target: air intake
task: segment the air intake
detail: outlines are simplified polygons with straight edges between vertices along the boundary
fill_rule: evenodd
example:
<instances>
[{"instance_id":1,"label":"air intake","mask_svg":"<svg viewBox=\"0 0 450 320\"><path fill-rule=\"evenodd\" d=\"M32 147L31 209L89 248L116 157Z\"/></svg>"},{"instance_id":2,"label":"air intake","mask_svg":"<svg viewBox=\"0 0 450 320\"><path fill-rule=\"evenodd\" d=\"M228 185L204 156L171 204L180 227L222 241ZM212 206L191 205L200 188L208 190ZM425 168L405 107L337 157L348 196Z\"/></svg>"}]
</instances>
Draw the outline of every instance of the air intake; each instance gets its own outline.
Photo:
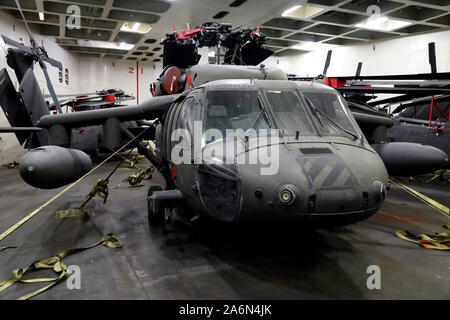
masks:
<instances>
[{"instance_id":1,"label":"air intake","mask_svg":"<svg viewBox=\"0 0 450 320\"><path fill-rule=\"evenodd\" d=\"M240 6L248 0L236 0L234 1L228 6L233 7L238 7Z\"/></svg>"},{"instance_id":2,"label":"air intake","mask_svg":"<svg viewBox=\"0 0 450 320\"><path fill-rule=\"evenodd\" d=\"M333 154L333 152L328 148L300 148L301 153L307 155L328 154Z\"/></svg>"}]
</instances>

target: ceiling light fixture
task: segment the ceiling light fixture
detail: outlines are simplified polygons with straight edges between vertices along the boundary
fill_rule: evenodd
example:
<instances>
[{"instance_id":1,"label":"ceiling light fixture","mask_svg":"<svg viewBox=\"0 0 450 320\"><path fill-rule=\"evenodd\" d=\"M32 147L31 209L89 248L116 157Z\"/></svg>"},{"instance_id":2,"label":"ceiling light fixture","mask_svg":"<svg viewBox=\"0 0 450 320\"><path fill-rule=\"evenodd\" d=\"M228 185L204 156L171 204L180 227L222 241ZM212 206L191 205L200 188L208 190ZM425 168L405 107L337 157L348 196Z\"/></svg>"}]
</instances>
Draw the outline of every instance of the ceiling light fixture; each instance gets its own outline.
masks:
<instances>
[{"instance_id":1,"label":"ceiling light fixture","mask_svg":"<svg viewBox=\"0 0 450 320\"><path fill-rule=\"evenodd\" d=\"M292 7L286 10L282 13L282 16L287 16L294 11L302 7L301 5L297 5L297 6Z\"/></svg>"},{"instance_id":2,"label":"ceiling light fixture","mask_svg":"<svg viewBox=\"0 0 450 320\"><path fill-rule=\"evenodd\" d=\"M319 7L298 5L285 10L281 15L284 17L290 17L294 18L307 19L316 14L323 11L325 9Z\"/></svg>"},{"instance_id":3,"label":"ceiling light fixture","mask_svg":"<svg viewBox=\"0 0 450 320\"><path fill-rule=\"evenodd\" d=\"M139 23L134 23L132 27L131 26L132 31L137 32L137 31L141 24Z\"/></svg>"},{"instance_id":4,"label":"ceiling light fixture","mask_svg":"<svg viewBox=\"0 0 450 320\"><path fill-rule=\"evenodd\" d=\"M149 32L152 28L152 26L148 24L144 23L134 22L126 22L121 26L120 30L126 32L140 33L144 34Z\"/></svg>"},{"instance_id":5,"label":"ceiling light fixture","mask_svg":"<svg viewBox=\"0 0 450 320\"><path fill-rule=\"evenodd\" d=\"M42 22L43 21L45 20L44 15L44 13L42 12L37 13L39 14L39 18Z\"/></svg>"},{"instance_id":6,"label":"ceiling light fixture","mask_svg":"<svg viewBox=\"0 0 450 320\"><path fill-rule=\"evenodd\" d=\"M355 27L373 30L384 31L391 31L407 26L411 24L411 22L403 21L401 20L391 19L385 16L378 16L380 17L373 18L369 17L368 19L361 23L355 24Z\"/></svg>"},{"instance_id":7,"label":"ceiling light fixture","mask_svg":"<svg viewBox=\"0 0 450 320\"><path fill-rule=\"evenodd\" d=\"M305 42L301 42L297 44L290 47L292 49L304 51L309 51L328 50L337 47L336 45L327 44L323 43L319 43L306 41Z\"/></svg>"},{"instance_id":8,"label":"ceiling light fixture","mask_svg":"<svg viewBox=\"0 0 450 320\"><path fill-rule=\"evenodd\" d=\"M130 50L135 46L132 44L128 44L124 42L118 43L102 41L82 40L77 40L76 42L78 46L86 47L99 48L111 49L120 50Z\"/></svg>"}]
</instances>

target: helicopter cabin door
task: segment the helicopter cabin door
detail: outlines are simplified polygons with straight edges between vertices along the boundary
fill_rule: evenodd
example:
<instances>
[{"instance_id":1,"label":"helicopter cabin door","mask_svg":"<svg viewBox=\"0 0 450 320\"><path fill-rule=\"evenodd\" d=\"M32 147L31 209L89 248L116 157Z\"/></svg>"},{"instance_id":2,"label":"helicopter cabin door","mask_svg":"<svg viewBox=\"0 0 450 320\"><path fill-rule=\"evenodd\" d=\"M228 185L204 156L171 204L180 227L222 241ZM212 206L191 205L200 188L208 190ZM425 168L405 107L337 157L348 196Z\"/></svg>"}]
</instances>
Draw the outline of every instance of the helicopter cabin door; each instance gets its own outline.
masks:
<instances>
[{"instance_id":1,"label":"helicopter cabin door","mask_svg":"<svg viewBox=\"0 0 450 320\"><path fill-rule=\"evenodd\" d=\"M192 185L193 185L195 176L194 173L194 122L200 120L200 102L199 95L195 92L193 92L180 104L175 112L172 123L171 138L171 144L170 157L172 165L172 176L177 187L185 194L193 195Z\"/></svg>"}]
</instances>

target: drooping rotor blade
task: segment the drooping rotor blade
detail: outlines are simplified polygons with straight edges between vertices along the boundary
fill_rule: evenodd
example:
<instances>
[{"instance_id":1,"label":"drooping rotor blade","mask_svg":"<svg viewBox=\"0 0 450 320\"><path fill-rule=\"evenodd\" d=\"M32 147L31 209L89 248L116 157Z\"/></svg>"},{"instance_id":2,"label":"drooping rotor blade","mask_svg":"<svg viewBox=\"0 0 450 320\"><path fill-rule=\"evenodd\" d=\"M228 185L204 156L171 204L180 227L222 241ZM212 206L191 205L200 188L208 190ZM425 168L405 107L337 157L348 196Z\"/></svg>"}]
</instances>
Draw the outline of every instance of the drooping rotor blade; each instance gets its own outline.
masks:
<instances>
[{"instance_id":1,"label":"drooping rotor blade","mask_svg":"<svg viewBox=\"0 0 450 320\"><path fill-rule=\"evenodd\" d=\"M61 115L62 111L60 105L55 92L49 76L47 70L47 68L44 61L40 60L39 59L39 63L41 67L45 77L47 83L47 87L52 97L52 99L56 108L59 114L60 113Z\"/></svg>"},{"instance_id":2,"label":"drooping rotor blade","mask_svg":"<svg viewBox=\"0 0 450 320\"><path fill-rule=\"evenodd\" d=\"M44 59L44 60L54 67L58 68L58 69L62 70L62 66L61 62L58 61L54 59L48 57Z\"/></svg>"},{"instance_id":3,"label":"drooping rotor blade","mask_svg":"<svg viewBox=\"0 0 450 320\"><path fill-rule=\"evenodd\" d=\"M323 72L324 77L326 76L328 69L329 68L332 54L332 50L329 50L327 54L327 56Z\"/></svg>"},{"instance_id":4,"label":"drooping rotor blade","mask_svg":"<svg viewBox=\"0 0 450 320\"><path fill-rule=\"evenodd\" d=\"M357 76L359 77L351 76L334 76L331 78L337 78L343 80L358 80L362 81L379 80L390 80L394 81L399 80L450 80L450 72L446 72L442 73L437 73L433 74L429 73L423 74L417 74L397 75L393 75L371 76Z\"/></svg>"},{"instance_id":5,"label":"drooping rotor blade","mask_svg":"<svg viewBox=\"0 0 450 320\"><path fill-rule=\"evenodd\" d=\"M431 69L431 73L436 75L437 71L436 58L435 43L433 42L428 44L429 61Z\"/></svg>"},{"instance_id":6,"label":"drooping rotor blade","mask_svg":"<svg viewBox=\"0 0 450 320\"><path fill-rule=\"evenodd\" d=\"M360 62L359 61L357 68L355 76L358 77L360 76L362 68L362 64L364 63Z\"/></svg>"},{"instance_id":7,"label":"drooping rotor blade","mask_svg":"<svg viewBox=\"0 0 450 320\"><path fill-rule=\"evenodd\" d=\"M344 86L336 88L340 92L360 93L373 94L379 93L388 94L410 94L415 95L413 94L419 95L423 94L427 95L450 94L450 88L430 87L375 87L353 86Z\"/></svg>"},{"instance_id":8,"label":"drooping rotor blade","mask_svg":"<svg viewBox=\"0 0 450 320\"><path fill-rule=\"evenodd\" d=\"M397 107L393 113L397 113L402 111L407 108L412 107L421 106L425 106L429 108L431 101L431 97L425 97L427 98L416 100L418 99L410 100L413 102L402 104ZM434 103L446 102L450 101L450 96L440 96L438 97L434 97L433 100Z\"/></svg>"},{"instance_id":9,"label":"drooping rotor blade","mask_svg":"<svg viewBox=\"0 0 450 320\"><path fill-rule=\"evenodd\" d=\"M36 127L0 127L0 133L6 133L25 132L38 132L42 131L42 128Z\"/></svg>"},{"instance_id":10,"label":"drooping rotor blade","mask_svg":"<svg viewBox=\"0 0 450 320\"><path fill-rule=\"evenodd\" d=\"M27 47L24 45L3 35L2 34L3 41L7 44L11 46L15 47L28 53L32 55L34 55L33 51L28 47Z\"/></svg>"},{"instance_id":11,"label":"drooping rotor blade","mask_svg":"<svg viewBox=\"0 0 450 320\"><path fill-rule=\"evenodd\" d=\"M21 16L23 20L29 36L30 40L30 41L32 44L36 42L35 41L30 30L27 22L25 18L21 7L18 0L15 0L16 5L18 8Z\"/></svg>"},{"instance_id":12,"label":"drooping rotor blade","mask_svg":"<svg viewBox=\"0 0 450 320\"><path fill-rule=\"evenodd\" d=\"M115 107L86 111L75 112L55 115L42 116L38 122L38 126L42 128L49 128L54 125L59 124L64 126L67 128L75 128L100 124L104 124L107 119L112 118L117 118L120 122L145 119L152 120L159 118L165 113L170 105L182 95L179 94L171 94L173 95L160 96L150 99L138 105L123 107Z\"/></svg>"}]
</instances>

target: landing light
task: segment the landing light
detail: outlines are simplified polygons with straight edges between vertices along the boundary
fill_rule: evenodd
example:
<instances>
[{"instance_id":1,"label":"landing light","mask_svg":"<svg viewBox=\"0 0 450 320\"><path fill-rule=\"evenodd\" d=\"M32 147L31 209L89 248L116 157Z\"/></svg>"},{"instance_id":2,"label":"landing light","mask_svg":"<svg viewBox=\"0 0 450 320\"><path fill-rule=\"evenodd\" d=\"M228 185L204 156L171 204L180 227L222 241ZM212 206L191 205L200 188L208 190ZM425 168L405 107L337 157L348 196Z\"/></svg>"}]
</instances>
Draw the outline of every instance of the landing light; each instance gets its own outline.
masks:
<instances>
[{"instance_id":1,"label":"landing light","mask_svg":"<svg viewBox=\"0 0 450 320\"><path fill-rule=\"evenodd\" d=\"M280 189L279 196L280 202L284 205L291 205L295 200L295 194L293 190L288 186L284 186Z\"/></svg>"}]
</instances>

